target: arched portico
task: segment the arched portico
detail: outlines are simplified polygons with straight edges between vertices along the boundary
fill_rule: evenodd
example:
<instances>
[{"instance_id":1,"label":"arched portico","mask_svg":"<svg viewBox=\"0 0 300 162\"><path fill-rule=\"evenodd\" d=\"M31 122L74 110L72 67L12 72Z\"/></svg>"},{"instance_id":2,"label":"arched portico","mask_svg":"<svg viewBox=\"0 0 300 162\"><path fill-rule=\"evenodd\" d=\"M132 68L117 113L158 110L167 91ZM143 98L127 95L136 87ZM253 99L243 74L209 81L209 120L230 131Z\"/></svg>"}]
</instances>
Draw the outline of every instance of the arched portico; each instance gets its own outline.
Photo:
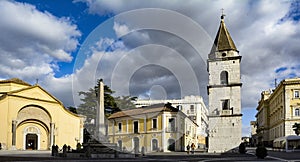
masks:
<instances>
[{"instance_id":1,"label":"arched portico","mask_svg":"<svg viewBox=\"0 0 300 162\"><path fill-rule=\"evenodd\" d=\"M16 149L31 150L46 150L50 148L50 147L53 143L53 130L51 122L51 116L46 110L39 106L35 105L30 105L24 107L20 109L18 113L17 118L14 122L15 126L15 130L13 133Z\"/></svg>"}]
</instances>

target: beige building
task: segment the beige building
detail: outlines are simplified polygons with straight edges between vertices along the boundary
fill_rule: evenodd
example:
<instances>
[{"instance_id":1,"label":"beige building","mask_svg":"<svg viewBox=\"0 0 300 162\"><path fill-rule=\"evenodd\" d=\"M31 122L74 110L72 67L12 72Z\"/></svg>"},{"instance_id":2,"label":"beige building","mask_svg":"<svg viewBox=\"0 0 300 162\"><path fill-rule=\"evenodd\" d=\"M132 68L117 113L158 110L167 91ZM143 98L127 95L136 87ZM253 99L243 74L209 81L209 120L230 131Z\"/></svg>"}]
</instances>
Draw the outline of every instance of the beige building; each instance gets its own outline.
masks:
<instances>
[{"instance_id":1,"label":"beige building","mask_svg":"<svg viewBox=\"0 0 300 162\"><path fill-rule=\"evenodd\" d=\"M171 103L173 107L175 107L180 110L184 113L192 120L198 125L196 133L197 135L197 147L203 148L206 146L206 142L208 123L208 110L205 105L201 96L196 96L190 95L192 96L186 96L181 99L158 100L154 100L138 99L135 103L136 107L140 107L149 106L155 104L167 103Z\"/></svg>"},{"instance_id":2,"label":"beige building","mask_svg":"<svg viewBox=\"0 0 300 162\"><path fill-rule=\"evenodd\" d=\"M241 81L240 68L241 57L225 25L224 19L224 15L222 15L220 25L212 48L207 61L207 67L209 74L208 92L209 104L209 129L208 152L214 152L218 153L222 152L226 152L238 147L241 142L242 128L242 124L241 120L242 116L241 111L241 89L242 85Z\"/></svg>"},{"instance_id":3,"label":"beige building","mask_svg":"<svg viewBox=\"0 0 300 162\"><path fill-rule=\"evenodd\" d=\"M289 137L289 138L295 134L292 127L295 123L300 123L300 78L295 78L291 79L286 79L280 82L280 83L274 90L266 91L261 92L261 98L258 104L257 109L256 119L257 124L258 142L262 142L268 146L272 146L274 141L283 137ZM300 146L298 143L296 147Z\"/></svg>"},{"instance_id":4,"label":"beige building","mask_svg":"<svg viewBox=\"0 0 300 162\"><path fill-rule=\"evenodd\" d=\"M62 103L37 84L35 85L31 85L21 80L13 78L13 79L0 81L0 142L3 149L32 150L45 150L50 149L53 144L57 145L61 148L64 144L70 145L72 148L76 148L77 142L82 142L83 134L83 122L84 118L78 115L72 113L65 109Z\"/></svg>"},{"instance_id":5,"label":"beige building","mask_svg":"<svg viewBox=\"0 0 300 162\"><path fill-rule=\"evenodd\" d=\"M176 108L169 105L160 104L142 108L137 108L123 111L112 114L108 119L108 134L110 142L117 143L120 148L129 152L136 152L134 151L142 152L143 149L146 152L152 152L161 151L165 152L172 151L184 151L187 145L196 144L197 140L196 136L197 124L195 123L182 112Z\"/></svg>"}]
</instances>

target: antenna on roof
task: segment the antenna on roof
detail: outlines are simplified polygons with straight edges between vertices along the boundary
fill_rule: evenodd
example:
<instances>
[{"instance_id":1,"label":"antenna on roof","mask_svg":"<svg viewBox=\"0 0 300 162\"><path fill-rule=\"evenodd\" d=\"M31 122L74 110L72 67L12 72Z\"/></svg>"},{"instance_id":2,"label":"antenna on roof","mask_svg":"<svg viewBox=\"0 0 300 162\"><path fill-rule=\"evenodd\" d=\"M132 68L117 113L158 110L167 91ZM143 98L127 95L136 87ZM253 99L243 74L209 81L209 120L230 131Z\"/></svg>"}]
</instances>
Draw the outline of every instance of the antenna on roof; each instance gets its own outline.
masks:
<instances>
[{"instance_id":1,"label":"antenna on roof","mask_svg":"<svg viewBox=\"0 0 300 162\"><path fill-rule=\"evenodd\" d=\"M275 83L275 89L277 86L277 79L275 77L274 83L275 81L274 85Z\"/></svg>"},{"instance_id":2,"label":"antenna on roof","mask_svg":"<svg viewBox=\"0 0 300 162\"><path fill-rule=\"evenodd\" d=\"M38 83L38 79L36 79L36 86Z\"/></svg>"}]
</instances>

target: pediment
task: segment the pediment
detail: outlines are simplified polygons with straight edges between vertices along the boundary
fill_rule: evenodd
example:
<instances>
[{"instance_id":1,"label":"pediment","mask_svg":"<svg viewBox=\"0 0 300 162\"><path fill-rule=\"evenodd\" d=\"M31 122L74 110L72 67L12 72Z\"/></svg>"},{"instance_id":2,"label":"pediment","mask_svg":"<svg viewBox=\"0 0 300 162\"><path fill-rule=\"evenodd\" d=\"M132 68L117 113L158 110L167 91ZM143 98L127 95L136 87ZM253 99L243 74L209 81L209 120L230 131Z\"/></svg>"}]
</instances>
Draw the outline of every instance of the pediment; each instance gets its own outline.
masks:
<instances>
[{"instance_id":1,"label":"pediment","mask_svg":"<svg viewBox=\"0 0 300 162\"><path fill-rule=\"evenodd\" d=\"M26 88L18 91L12 92L9 94L13 94L13 95L22 97L35 99L47 101L54 102L61 102L56 99L56 98L39 86L37 85L31 87L30 88Z\"/></svg>"}]
</instances>

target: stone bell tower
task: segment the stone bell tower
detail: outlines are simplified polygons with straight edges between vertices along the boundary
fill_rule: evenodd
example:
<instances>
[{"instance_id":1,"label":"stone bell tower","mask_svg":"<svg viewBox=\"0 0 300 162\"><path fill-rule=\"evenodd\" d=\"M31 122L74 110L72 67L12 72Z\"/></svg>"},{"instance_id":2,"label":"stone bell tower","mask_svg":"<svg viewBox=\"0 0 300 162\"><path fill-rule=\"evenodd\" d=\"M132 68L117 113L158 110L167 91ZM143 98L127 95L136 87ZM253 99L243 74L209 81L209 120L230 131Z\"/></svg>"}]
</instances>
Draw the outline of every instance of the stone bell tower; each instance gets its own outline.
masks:
<instances>
[{"instance_id":1,"label":"stone bell tower","mask_svg":"<svg viewBox=\"0 0 300 162\"><path fill-rule=\"evenodd\" d=\"M241 111L241 88L242 86L240 72L240 67L241 57L225 25L224 18L225 15L222 14L219 28L212 48L207 61L207 67L209 74L209 84L207 88L209 100L209 129L208 152L217 153L226 152L236 147L238 147L241 142L242 126L241 120L242 116Z\"/></svg>"}]
</instances>

